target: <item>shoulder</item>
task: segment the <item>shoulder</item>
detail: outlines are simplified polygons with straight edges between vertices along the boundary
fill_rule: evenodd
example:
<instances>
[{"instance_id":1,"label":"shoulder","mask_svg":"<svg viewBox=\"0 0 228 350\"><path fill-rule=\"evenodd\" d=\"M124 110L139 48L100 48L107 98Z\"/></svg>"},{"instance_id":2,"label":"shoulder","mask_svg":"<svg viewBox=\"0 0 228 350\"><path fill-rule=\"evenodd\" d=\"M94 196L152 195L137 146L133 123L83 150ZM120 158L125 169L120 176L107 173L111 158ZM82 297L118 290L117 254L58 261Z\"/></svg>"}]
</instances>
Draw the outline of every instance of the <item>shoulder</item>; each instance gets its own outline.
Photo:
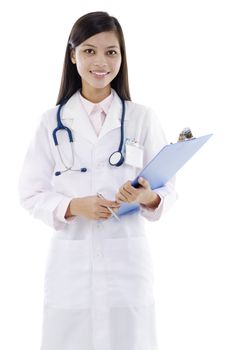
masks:
<instances>
[{"instance_id":1,"label":"shoulder","mask_svg":"<svg viewBox=\"0 0 228 350\"><path fill-rule=\"evenodd\" d=\"M39 115L38 124L42 125L44 127L48 128L52 127L56 124L56 120L58 108L60 106L54 106L54 107L44 110L44 112Z\"/></svg>"},{"instance_id":2,"label":"shoulder","mask_svg":"<svg viewBox=\"0 0 228 350\"><path fill-rule=\"evenodd\" d=\"M126 114L127 112L130 116L130 118L131 118L143 119L143 121L145 124L149 124L152 122L157 122L158 120L158 118L154 110L151 106L145 105L138 103L130 101L125 101L126 105Z\"/></svg>"},{"instance_id":3,"label":"shoulder","mask_svg":"<svg viewBox=\"0 0 228 350\"><path fill-rule=\"evenodd\" d=\"M128 117L132 123L133 127L137 126L137 129L142 131L142 137L144 140L147 136L155 140L157 139L161 139L165 142L166 138L162 124L154 110L151 106L141 104L130 101L126 101L126 102Z\"/></svg>"}]
</instances>

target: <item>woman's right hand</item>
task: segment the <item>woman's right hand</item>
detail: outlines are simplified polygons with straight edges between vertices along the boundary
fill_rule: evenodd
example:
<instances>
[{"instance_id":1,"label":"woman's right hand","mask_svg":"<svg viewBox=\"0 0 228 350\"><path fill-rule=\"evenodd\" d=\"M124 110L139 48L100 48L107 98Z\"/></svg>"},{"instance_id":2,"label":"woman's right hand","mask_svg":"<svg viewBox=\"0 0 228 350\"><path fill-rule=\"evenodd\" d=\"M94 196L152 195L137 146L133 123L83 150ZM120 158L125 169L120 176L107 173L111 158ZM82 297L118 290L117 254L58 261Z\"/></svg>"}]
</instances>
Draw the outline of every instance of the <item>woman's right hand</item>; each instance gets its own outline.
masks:
<instances>
[{"instance_id":1,"label":"woman's right hand","mask_svg":"<svg viewBox=\"0 0 228 350\"><path fill-rule=\"evenodd\" d=\"M122 203L118 203L115 201L106 200L105 198L101 198L97 196L86 196L88 197L75 198L71 200L69 207L71 215L75 215L82 216L88 219L97 220L104 220L109 218L113 214L108 210L107 206L109 206L115 213L119 208L121 204Z\"/></svg>"}]
</instances>

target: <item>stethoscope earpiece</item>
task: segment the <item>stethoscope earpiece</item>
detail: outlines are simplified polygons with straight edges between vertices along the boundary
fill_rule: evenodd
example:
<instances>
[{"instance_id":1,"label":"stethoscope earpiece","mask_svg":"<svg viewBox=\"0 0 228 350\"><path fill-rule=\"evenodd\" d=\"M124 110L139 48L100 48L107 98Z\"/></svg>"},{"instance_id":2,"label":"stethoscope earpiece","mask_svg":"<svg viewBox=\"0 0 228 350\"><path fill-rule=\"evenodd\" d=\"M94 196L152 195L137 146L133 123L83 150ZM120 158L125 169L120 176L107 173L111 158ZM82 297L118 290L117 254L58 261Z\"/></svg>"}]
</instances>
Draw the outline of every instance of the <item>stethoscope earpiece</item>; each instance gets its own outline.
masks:
<instances>
[{"instance_id":1,"label":"stethoscope earpiece","mask_svg":"<svg viewBox=\"0 0 228 350\"><path fill-rule=\"evenodd\" d=\"M72 132L68 127L64 126L61 120L60 112L63 106L67 101L63 101L58 108L57 115L57 127L53 130L52 134L55 146L56 146L59 154L60 159L66 170L60 171L55 172L55 176L58 176L65 172L70 171L68 170L75 171L87 172L88 168L72 169L74 162L73 138ZM61 130L66 131L68 135L69 141L71 145L72 157L73 162L71 167L67 167L66 164L65 164L58 146L59 146L57 138L57 132ZM124 161L124 157L122 153L122 151L124 140L124 129L125 107L125 102L121 97L122 106L121 127L121 132L120 143L118 151L113 152L109 158L109 165L114 166L118 167L122 165Z\"/></svg>"}]
</instances>

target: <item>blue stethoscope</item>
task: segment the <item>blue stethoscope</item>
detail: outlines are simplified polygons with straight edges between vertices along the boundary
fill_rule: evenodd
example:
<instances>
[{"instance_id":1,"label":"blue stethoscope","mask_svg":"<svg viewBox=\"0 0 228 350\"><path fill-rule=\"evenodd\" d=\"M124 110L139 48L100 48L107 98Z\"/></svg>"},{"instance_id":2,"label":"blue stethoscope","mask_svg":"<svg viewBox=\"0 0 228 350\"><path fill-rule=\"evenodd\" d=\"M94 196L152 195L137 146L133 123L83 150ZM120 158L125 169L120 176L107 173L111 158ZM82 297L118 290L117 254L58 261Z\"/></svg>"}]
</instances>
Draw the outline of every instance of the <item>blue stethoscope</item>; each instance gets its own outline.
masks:
<instances>
[{"instance_id":1,"label":"blue stethoscope","mask_svg":"<svg viewBox=\"0 0 228 350\"><path fill-rule=\"evenodd\" d=\"M72 131L62 123L60 113L62 108L67 101L63 101L58 108L57 115L57 126L53 131L52 135L54 140L54 143L57 148L61 161L65 168L65 170L55 172L55 176L58 176L65 172L70 171L77 171L86 172L88 169L84 167L83 168L75 169L72 168L74 164L74 159L73 138ZM125 107L125 102L121 97L122 106L121 127L121 133L120 142L118 150L112 153L109 158L109 165L114 166L118 167L122 165L124 161L124 157L122 153L122 151L124 140L124 129ZM57 138L57 134L60 130L65 131L67 132L69 140L71 146L72 158L72 165L69 167L66 166L62 157L61 153L59 149L59 144Z\"/></svg>"}]
</instances>

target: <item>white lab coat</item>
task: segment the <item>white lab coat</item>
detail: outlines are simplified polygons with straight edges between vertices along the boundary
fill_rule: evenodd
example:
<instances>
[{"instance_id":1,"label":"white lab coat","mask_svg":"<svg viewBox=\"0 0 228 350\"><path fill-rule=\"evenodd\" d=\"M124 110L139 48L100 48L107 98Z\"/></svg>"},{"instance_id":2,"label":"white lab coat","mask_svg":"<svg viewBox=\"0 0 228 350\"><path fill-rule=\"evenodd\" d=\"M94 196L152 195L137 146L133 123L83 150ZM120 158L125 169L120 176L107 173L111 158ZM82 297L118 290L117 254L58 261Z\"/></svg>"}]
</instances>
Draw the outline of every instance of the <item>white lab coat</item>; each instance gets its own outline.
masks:
<instances>
[{"instance_id":1,"label":"white lab coat","mask_svg":"<svg viewBox=\"0 0 228 350\"><path fill-rule=\"evenodd\" d=\"M44 306L41 350L157 350L156 341L154 300L153 289L153 268L144 225L144 219L151 221L158 220L163 212L175 201L176 195L172 181L156 191L162 199L158 208L154 210L141 206L138 213L122 216L119 223L113 216L107 220L99 221L91 220L81 217L65 220L64 215L71 198L90 196L100 192L106 199L115 200L115 195L124 182L134 179L140 169L124 163L121 167L110 166L108 162L109 156L118 149L120 138L120 122L122 107L120 99L114 89L114 98L99 135L97 136L89 119L81 104L78 91L71 97L62 110L62 122L73 130L75 162L74 168L86 167L88 172L66 172L59 176L54 175L55 171L64 170L52 138L52 132L56 125L57 106L46 111L41 117L40 123L26 155L20 176L19 187L21 205L37 218L54 228L47 259L44 283ZM125 138L135 138L144 148L143 166L167 143L159 122L152 109L127 100L125 122ZM71 151L66 133L58 132L58 139L65 163L71 165Z\"/></svg>"}]
</instances>

